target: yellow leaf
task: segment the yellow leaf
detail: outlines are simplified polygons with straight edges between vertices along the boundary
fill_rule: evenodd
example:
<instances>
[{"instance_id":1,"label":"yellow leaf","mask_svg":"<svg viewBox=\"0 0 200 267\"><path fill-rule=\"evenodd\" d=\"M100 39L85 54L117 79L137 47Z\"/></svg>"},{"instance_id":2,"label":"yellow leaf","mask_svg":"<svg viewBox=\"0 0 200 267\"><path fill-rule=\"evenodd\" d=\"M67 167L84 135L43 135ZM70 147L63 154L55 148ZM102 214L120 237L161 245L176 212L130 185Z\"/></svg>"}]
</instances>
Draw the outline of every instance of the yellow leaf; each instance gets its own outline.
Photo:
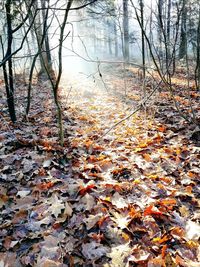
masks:
<instances>
[{"instance_id":1,"label":"yellow leaf","mask_svg":"<svg viewBox=\"0 0 200 267\"><path fill-rule=\"evenodd\" d=\"M157 238L153 238L153 242L158 242L162 239L159 237L155 237Z\"/></svg>"},{"instance_id":2,"label":"yellow leaf","mask_svg":"<svg viewBox=\"0 0 200 267\"><path fill-rule=\"evenodd\" d=\"M189 240L186 244L188 248L192 249L193 248L198 248L199 247L199 243L195 241L191 240Z\"/></svg>"},{"instance_id":3,"label":"yellow leaf","mask_svg":"<svg viewBox=\"0 0 200 267\"><path fill-rule=\"evenodd\" d=\"M130 237L128 236L129 235L123 232L122 235L122 236L125 241L129 241L130 239Z\"/></svg>"},{"instance_id":4,"label":"yellow leaf","mask_svg":"<svg viewBox=\"0 0 200 267\"><path fill-rule=\"evenodd\" d=\"M168 253L165 258L165 267L177 267L176 263L174 262L170 254Z\"/></svg>"}]
</instances>

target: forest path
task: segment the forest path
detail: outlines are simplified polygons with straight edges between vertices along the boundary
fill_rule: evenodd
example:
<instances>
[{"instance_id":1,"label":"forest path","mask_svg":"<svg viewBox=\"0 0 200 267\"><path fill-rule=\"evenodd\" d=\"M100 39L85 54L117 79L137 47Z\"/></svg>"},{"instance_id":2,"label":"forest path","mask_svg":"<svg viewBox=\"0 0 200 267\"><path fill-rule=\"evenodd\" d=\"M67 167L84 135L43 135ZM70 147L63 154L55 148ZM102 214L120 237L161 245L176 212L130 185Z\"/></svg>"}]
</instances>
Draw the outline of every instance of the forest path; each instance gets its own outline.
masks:
<instances>
[{"instance_id":1,"label":"forest path","mask_svg":"<svg viewBox=\"0 0 200 267\"><path fill-rule=\"evenodd\" d=\"M129 267L198 266L200 257L199 196L200 192L199 179L200 168L199 163L199 145L190 139L192 127L183 121L173 108L165 92L155 99L156 109L151 105L147 107L147 112L140 111L104 136L105 131L129 114L135 107L140 97L140 87L129 72L127 80L127 97L124 97L123 86L123 70L119 68L113 76L105 71L101 74L108 87L106 90L101 79L94 82L80 76L73 77L62 85L62 94L63 117L66 141L64 147L59 146L57 140L56 113L49 98L50 92L48 84L37 84L36 89L41 88L40 94L37 95L29 122L20 122L14 126L1 123L0 146L1 157L0 166L1 170L0 205L1 214L0 221L0 266L17 267L29 266L38 267ZM45 108L42 112L38 109L42 104Z\"/></svg>"}]
</instances>

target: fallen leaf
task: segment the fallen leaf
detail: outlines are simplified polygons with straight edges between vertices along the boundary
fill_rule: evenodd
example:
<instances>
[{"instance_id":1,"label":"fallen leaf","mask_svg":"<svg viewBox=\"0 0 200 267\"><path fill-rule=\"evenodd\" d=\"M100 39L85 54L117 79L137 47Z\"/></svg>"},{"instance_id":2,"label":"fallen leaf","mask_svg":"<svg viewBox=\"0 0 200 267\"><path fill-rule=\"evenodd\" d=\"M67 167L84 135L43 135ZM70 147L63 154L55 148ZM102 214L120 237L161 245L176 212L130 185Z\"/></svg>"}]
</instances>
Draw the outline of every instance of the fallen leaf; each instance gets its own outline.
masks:
<instances>
[{"instance_id":1,"label":"fallen leaf","mask_svg":"<svg viewBox=\"0 0 200 267\"><path fill-rule=\"evenodd\" d=\"M111 200L113 205L115 205L118 209L122 209L129 206L128 205L128 204L126 200L117 192L115 192Z\"/></svg>"},{"instance_id":2,"label":"fallen leaf","mask_svg":"<svg viewBox=\"0 0 200 267\"><path fill-rule=\"evenodd\" d=\"M96 202L93 196L92 196L87 193L81 198L81 203L83 203L85 207L85 211L86 210L90 211L94 206L96 203Z\"/></svg>"},{"instance_id":3,"label":"fallen leaf","mask_svg":"<svg viewBox=\"0 0 200 267\"><path fill-rule=\"evenodd\" d=\"M18 191L17 196L21 197L22 198L23 198L30 194L31 191L29 190L20 190L22 191Z\"/></svg>"},{"instance_id":4,"label":"fallen leaf","mask_svg":"<svg viewBox=\"0 0 200 267\"><path fill-rule=\"evenodd\" d=\"M163 213L159 211L160 210L152 205L148 206L150 207L145 208L144 212L144 216L153 215L157 215L158 216L163 214Z\"/></svg>"},{"instance_id":5,"label":"fallen leaf","mask_svg":"<svg viewBox=\"0 0 200 267\"><path fill-rule=\"evenodd\" d=\"M130 253L131 252L131 248L129 243L126 243L121 245L115 246L114 245L111 249L111 252L107 254L111 259L111 263L109 264L105 264L105 267L123 267L127 266L127 262L126 264L125 260Z\"/></svg>"},{"instance_id":6,"label":"fallen leaf","mask_svg":"<svg viewBox=\"0 0 200 267\"><path fill-rule=\"evenodd\" d=\"M200 237L200 224L194 222L190 220L186 222L185 230L186 232L186 238L189 240L195 240L197 241Z\"/></svg>"},{"instance_id":7,"label":"fallen leaf","mask_svg":"<svg viewBox=\"0 0 200 267\"><path fill-rule=\"evenodd\" d=\"M87 193L90 193L92 189L93 189L97 186L94 184L90 184L85 187L81 186L80 187L79 193L82 197L83 196Z\"/></svg>"},{"instance_id":8,"label":"fallen leaf","mask_svg":"<svg viewBox=\"0 0 200 267\"><path fill-rule=\"evenodd\" d=\"M174 261L172 257L169 252L164 259L165 267L177 267L176 262L175 264L175 259Z\"/></svg>"},{"instance_id":9,"label":"fallen leaf","mask_svg":"<svg viewBox=\"0 0 200 267\"><path fill-rule=\"evenodd\" d=\"M92 260L96 260L100 258L108 253L110 249L109 248L102 245L101 244L94 241L93 241L89 243L82 244L82 252L83 256L87 258L88 259Z\"/></svg>"},{"instance_id":10,"label":"fallen leaf","mask_svg":"<svg viewBox=\"0 0 200 267\"><path fill-rule=\"evenodd\" d=\"M61 214L62 210L65 210L65 206L62 200L59 200L56 194L54 194L49 201L49 202L51 205L48 210L50 211L48 212L51 212L56 218Z\"/></svg>"},{"instance_id":11,"label":"fallen leaf","mask_svg":"<svg viewBox=\"0 0 200 267\"><path fill-rule=\"evenodd\" d=\"M91 215L93 214L89 215L89 217L84 219L83 221L84 221L88 230L89 230L93 227L94 227L95 224L101 219L102 215L103 214Z\"/></svg>"}]
</instances>

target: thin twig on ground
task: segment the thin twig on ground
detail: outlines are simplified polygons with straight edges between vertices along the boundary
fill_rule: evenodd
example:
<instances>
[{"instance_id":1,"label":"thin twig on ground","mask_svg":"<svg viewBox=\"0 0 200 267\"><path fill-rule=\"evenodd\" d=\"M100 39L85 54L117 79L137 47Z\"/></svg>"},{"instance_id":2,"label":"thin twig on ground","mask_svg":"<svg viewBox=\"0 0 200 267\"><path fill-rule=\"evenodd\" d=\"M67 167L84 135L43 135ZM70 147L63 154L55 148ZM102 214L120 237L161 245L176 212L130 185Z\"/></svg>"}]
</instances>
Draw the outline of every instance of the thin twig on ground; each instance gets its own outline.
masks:
<instances>
[{"instance_id":1,"label":"thin twig on ground","mask_svg":"<svg viewBox=\"0 0 200 267\"><path fill-rule=\"evenodd\" d=\"M134 110L135 111L133 111L127 116L122 119L110 127L98 140L100 140L112 130L117 127L117 126L131 117L143 107L144 107L144 106L150 99L154 93L155 93L162 82L163 81L160 81L150 94L144 99L140 101L140 102Z\"/></svg>"}]
</instances>

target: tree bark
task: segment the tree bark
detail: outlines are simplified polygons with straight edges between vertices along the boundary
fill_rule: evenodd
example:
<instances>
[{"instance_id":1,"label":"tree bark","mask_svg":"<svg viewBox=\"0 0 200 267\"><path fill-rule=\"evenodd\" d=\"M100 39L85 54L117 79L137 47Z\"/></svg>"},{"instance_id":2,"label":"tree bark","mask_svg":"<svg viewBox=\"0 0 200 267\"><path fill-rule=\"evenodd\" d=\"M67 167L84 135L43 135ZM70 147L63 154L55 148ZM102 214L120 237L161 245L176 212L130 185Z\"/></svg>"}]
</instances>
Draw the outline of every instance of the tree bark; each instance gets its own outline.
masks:
<instances>
[{"instance_id":1,"label":"tree bark","mask_svg":"<svg viewBox=\"0 0 200 267\"><path fill-rule=\"evenodd\" d=\"M187 36L186 29L187 15L186 0L183 0L182 12L181 25L180 41L179 52L179 59L181 59L185 57L186 56L187 48Z\"/></svg>"},{"instance_id":2,"label":"tree bark","mask_svg":"<svg viewBox=\"0 0 200 267\"><path fill-rule=\"evenodd\" d=\"M128 0L123 0L123 31L124 35L123 33L124 41L124 49L123 53L125 61L128 62L129 60L129 25L128 8Z\"/></svg>"},{"instance_id":3,"label":"tree bark","mask_svg":"<svg viewBox=\"0 0 200 267\"><path fill-rule=\"evenodd\" d=\"M14 85L13 70L12 57L10 57L7 63L4 63L3 65L3 69L5 84L7 96L7 101L10 117L13 123L16 122L15 104L14 99ZM12 29L12 21L11 6L12 2L11 0L7 0L5 6L6 10L7 28L7 51L5 57L9 57L12 53L13 32ZM7 69L6 64L8 64L8 75L7 73Z\"/></svg>"},{"instance_id":4,"label":"tree bark","mask_svg":"<svg viewBox=\"0 0 200 267\"><path fill-rule=\"evenodd\" d=\"M198 21L197 36L197 41L196 56L196 61L195 76L196 88L199 92L200 88L200 7L199 9L199 17Z\"/></svg>"}]
</instances>

